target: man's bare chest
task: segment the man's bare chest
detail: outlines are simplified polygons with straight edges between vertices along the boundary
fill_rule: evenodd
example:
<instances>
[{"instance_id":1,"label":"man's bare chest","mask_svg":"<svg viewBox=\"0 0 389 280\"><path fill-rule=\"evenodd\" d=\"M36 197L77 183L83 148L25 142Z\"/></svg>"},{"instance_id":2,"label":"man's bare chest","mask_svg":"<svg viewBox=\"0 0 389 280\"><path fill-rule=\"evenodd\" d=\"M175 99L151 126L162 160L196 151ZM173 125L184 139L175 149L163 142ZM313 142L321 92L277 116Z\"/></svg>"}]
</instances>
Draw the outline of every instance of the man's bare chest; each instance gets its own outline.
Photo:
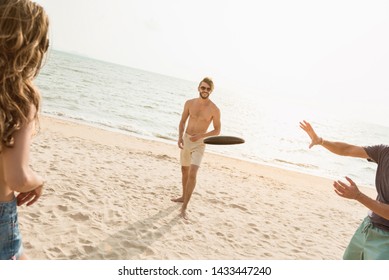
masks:
<instances>
[{"instance_id":1,"label":"man's bare chest","mask_svg":"<svg viewBox=\"0 0 389 280\"><path fill-rule=\"evenodd\" d=\"M212 118L212 111L208 108L193 108L189 110L190 117L199 121L210 121Z\"/></svg>"}]
</instances>

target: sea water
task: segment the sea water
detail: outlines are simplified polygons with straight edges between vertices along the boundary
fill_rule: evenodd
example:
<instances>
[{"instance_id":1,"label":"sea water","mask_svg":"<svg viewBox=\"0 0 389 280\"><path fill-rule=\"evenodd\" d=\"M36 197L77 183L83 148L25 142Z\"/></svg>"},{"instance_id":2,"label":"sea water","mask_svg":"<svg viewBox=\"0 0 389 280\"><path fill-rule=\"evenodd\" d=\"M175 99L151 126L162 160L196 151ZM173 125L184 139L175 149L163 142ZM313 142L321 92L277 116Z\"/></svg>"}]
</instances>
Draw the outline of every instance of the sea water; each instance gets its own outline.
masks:
<instances>
[{"instance_id":1,"label":"sea water","mask_svg":"<svg viewBox=\"0 0 389 280\"><path fill-rule=\"evenodd\" d=\"M52 50L36 81L42 95L42 112L47 115L80 122L139 137L161 141L176 145L178 134L178 126L185 101L199 96L197 89L199 81L190 81L76 55ZM245 139L245 144L228 146L207 146L207 151L245 160L269 165L334 179L344 180L344 176L349 176L359 185L374 187L376 164L360 159L335 156L318 145L309 150L310 139L299 126L299 122L308 117L318 134L326 139L346 142L358 145L369 145L385 143L389 134L389 127L381 125L349 119L332 118L325 114L310 111L305 101L284 97L270 96L260 92L248 94L242 92L225 89L215 81L215 90L210 97L221 110L222 130L221 134L241 137Z\"/></svg>"}]
</instances>

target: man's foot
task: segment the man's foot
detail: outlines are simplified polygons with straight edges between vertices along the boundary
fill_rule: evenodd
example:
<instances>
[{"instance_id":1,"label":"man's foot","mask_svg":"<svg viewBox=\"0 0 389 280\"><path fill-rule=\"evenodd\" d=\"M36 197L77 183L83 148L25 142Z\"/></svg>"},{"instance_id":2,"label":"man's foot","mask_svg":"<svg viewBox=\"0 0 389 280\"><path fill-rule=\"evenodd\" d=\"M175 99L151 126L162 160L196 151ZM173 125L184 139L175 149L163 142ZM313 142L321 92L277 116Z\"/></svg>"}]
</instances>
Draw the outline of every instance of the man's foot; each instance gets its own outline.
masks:
<instances>
[{"instance_id":1,"label":"man's foot","mask_svg":"<svg viewBox=\"0 0 389 280\"><path fill-rule=\"evenodd\" d=\"M185 209L181 209L180 217L186 220L188 220L188 217Z\"/></svg>"},{"instance_id":2,"label":"man's foot","mask_svg":"<svg viewBox=\"0 0 389 280\"><path fill-rule=\"evenodd\" d=\"M180 198L172 198L171 201L176 202L181 202L181 204L184 200L183 197L178 197Z\"/></svg>"}]
</instances>

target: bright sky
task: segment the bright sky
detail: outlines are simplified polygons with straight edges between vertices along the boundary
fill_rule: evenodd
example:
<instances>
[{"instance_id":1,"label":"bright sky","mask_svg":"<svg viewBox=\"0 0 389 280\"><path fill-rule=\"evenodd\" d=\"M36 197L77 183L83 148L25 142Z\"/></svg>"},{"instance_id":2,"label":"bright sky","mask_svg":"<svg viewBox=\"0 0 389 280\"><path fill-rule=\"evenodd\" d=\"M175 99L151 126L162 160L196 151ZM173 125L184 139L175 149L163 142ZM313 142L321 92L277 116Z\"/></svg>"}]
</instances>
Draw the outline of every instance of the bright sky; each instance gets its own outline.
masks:
<instances>
[{"instance_id":1,"label":"bright sky","mask_svg":"<svg viewBox=\"0 0 389 280\"><path fill-rule=\"evenodd\" d=\"M321 1L303 0L162 0L38 0L46 8L51 20L51 42L54 49L76 53L99 59L189 80L196 81L207 75L213 77L217 86L251 94L268 94L281 97L287 95L310 103L325 104L334 112L344 110L348 113L369 118L382 118L388 121L389 63L389 1L331 0Z\"/></svg>"}]
</instances>

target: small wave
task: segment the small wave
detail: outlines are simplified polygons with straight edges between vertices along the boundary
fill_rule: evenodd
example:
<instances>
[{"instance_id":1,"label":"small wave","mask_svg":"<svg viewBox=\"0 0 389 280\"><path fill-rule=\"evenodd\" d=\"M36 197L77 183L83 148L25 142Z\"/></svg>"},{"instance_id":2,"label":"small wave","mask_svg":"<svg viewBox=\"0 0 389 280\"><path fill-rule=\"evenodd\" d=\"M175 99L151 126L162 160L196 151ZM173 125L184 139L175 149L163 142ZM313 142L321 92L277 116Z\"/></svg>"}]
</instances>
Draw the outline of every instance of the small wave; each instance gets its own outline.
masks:
<instances>
[{"instance_id":1,"label":"small wave","mask_svg":"<svg viewBox=\"0 0 389 280\"><path fill-rule=\"evenodd\" d=\"M65 117L65 114L61 112L53 112L44 110L43 113L50 115L61 117Z\"/></svg>"},{"instance_id":2,"label":"small wave","mask_svg":"<svg viewBox=\"0 0 389 280\"><path fill-rule=\"evenodd\" d=\"M287 164L296 166L304 168L314 169L318 169L318 167L314 165L309 164L297 163L287 161L280 159L275 159L274 161Z\"/></svg>"},{"instance_id":3,"label":"small wave","mask_svg":"<svg viewBox=\"0 0 389 280\"><path fill-rule=\"evenodd\" d=\"M175 141L176 139L165 135L157 134L153 134L153 136L157 138L166 140Z\"/></svg>"},{"instance_id":4,"label":"small wave","mask_svg":"<svg viewBox=\"0 0 389 280\"><path fill-rule=\"evenodd\" d=\"M93 124L93 122L90 122L85 119L86 118L79 117L72 115L72 116L68 114L61 112L53 111L43 110L42 114L49 116L65 120L79 122L89 124Z\"/></svg>"},{"instance_id":5,"label":"small wave","mask_svg":"<svg viewBox=\"0 0 389 280\"><path fill-rule=\"evenodd\" d=\"M121 131L128 132L136 134L137 134L139 133L135 130L128 127L122 126L118 126L117 129Z\"/></svg>"},{"instance_id":6,"label":"small wave","mask_svg":"<svg viewBox=\"0 0 389 280\"><path fill-rule=\"evenodd\" d=\"M166 113L169 115L179 116L182 114L180 112L174 111L170 111Z\"/></svg>"}]
</instances>

